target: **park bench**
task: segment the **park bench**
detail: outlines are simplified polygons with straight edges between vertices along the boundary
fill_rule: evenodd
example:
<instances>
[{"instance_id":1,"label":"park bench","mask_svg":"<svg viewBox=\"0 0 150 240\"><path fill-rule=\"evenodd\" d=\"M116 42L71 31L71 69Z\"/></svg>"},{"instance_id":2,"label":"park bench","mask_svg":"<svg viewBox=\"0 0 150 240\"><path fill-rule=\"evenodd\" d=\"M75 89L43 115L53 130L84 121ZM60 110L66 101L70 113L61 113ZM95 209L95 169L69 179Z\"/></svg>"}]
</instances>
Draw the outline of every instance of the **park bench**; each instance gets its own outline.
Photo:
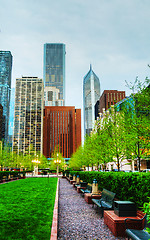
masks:
<instances>
[{"instance_id":1,"label":"park bench","mask_svg":"<svg viewBox=\"0 0 150 240\"><path fill-rule=\"evenodd\" d=\"M73 180L73 176L72 175L69 179L70 180L68 181Z\"/></svg>"},{"instance_id":2,"label":"park bench","mask_svg":"<svg viewBox=\"0 0 150 240\"><path fill-rule=\"evenodd\" d=\"M66 178L70 183L70 180L73 180L73 176L67 176Z\"/></svg>"},{"instance_id":3,"label":"park bench","mask_svg":"<svg viewBox=\"0 0 150 240\"><path fill-rule=\"evenodd\" d=\"M11 175L13 180L17 180L19 178L16 176Z\"/></svg>"},{"instance_id":4,"label":"park bench","mask_svg":"<svg viewBox=\"0 0 150 240\"><path fill-rule=\"evenodd\" d=\"M87 182L82 182L84 181L80 182L80 184L76 184L75 187L78 193L81 193L81 189L86 189L87 185Z\"/></svg>"},{"instance_id":5,"label":"park bench","mask_svg":"<svg viewBox=\"0 0 150 240\"><path fill-rule=\"evenodd\" d=\"M128 238L128 240L130 239L135 240L146 240L150 239L150 234L144 230L146 230L146 227L150 227L150 223L147 223L147 215L145 214L143 218L139 219L127 218L125 220L125 228L126 228L125 232ZM142 230L132 229L128 228L128 221L131 220L137 222L145 220L144 221L144 229Z\"/></svg>"},{"instance_id":6,"label":"park bench","mask_svg":"<svg viewBox=\"0 0 150 240\"><path fill-rule=\"evenodd\" d=\"M8 181L7 180L7 176L3 176L2 178L2 182Z\"/></svg>"},{"instance_id":7,"label":"park bench","mask_svg":"<svg viewBox=\"0 0 150 240\"><path fill-rule=\"evenodd\" d=\"M14 180L14 179L13 175L10 175L10 180Z\"/></svg>"},{"instance_id":8,"label":"park bench","mask_svg":"<svg viewBox=\"0 0 150 240\"><path fill-rule=\"evenodd\" d=\"M91 193L92 191L92 185L88 184L87 183L86 189L82 189L80 190L82 194L83 198L84 196L84 194L87 193Z\"/></svg>"},{"instance_id":9,"label":"park bench","mask_svg":"<svg viewBox=\"0 0 150 240\"><path fill-rule=\"evenodd\" d=\"M99 211L100 209L102 216L103 218L104 210L110 209L108 210L113 209L113 204L114 198L116 194L112 192L107 190L108 189L103 189L102 193L101 194L101 199L92 199L93 205L94 208L94 203L97 207Z\"/></svg>"},{"instance_id":10,"label":"park bench","mask_svg":"<svg viewBox=\"0 0 150 240\"><path fill-rule=\"evenodd\" d=\"M80 183L79 184L75 184L75 188L77 189L77 187L85 187L86 189L87 185L87 182L80 181Z\"/></svg>"}]
</instances>

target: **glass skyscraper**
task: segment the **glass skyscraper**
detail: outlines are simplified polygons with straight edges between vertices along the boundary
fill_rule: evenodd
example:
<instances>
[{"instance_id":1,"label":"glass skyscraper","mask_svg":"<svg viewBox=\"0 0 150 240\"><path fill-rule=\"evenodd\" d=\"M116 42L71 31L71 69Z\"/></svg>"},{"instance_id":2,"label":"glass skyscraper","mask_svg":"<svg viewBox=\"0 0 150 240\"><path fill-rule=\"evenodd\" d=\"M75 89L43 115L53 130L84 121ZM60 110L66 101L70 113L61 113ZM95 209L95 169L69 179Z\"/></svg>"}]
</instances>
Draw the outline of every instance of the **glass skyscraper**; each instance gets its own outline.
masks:
<instances>
[{"instance_id":1,"label":"glass skyscraper","mask_svg":"<svg viewBox=\"0 0 150 240\"><path fill-rule=\"evenodd\" d=\"M9 121L9 126L8 135L11 136L13 135L13 131L14 119L14 114L15 100L15 88L11 88L11 93L10 102L10 106Z\"/></svg>"},{"instance_id":2,"label":"glass skyscraper","mask_svg":"<svg viewBox=\"0 0 150 240\"><path fill-rule=\"evenodd\" d=\"M31 152L35 154L39 152L40 153L44 152L43 151L43 100L44 96L43 85L43 80L39 78L35 77L23 77L16 80L15 100L14 123L13 146L13 151L17 152L17 153L21 152L24 154L28 153L30 154Z\"/></svg>"},{"instance_id":3,"label":"glass skyscraper","mask_svg":"<svg viewBox=\"0 0 150 240\"><path fill-rule=\"evenodd\" d=\"M0 51L0 103L3 107L3 123L2 130L3 134L2 138L6 140L7 140L8 135L8 131L9 113L10 99L11 83L11 79L12 61L12 56L10 51Z\"/></svg>"},{"instance_id":4,"label":"glass skyscraper","mask_svg":"<svg viewBox=\"0 0 150 240\"><path fill-rule=\"evenodd\" d=\"M3 108L1 104L0 105L0 142L2 139L2 131L3 117Z\"/></svg>"},{"instance_id":5,"label":"glass skyscraper","mask_svg":"<svg viewBox=\"0 0 150 240\"><path fill-rule=\"evenodd\" d=\"M59 98L56 100L61 100L61 99L65 101L65 52L66 54L65 48L65 44L59 43L47 43L45 44L44 45L44 72L43 76L44 82L44 87L57 87L55 88L59 89Z\"/></svg>"},{"instance_id":6,"label":"glass skyscraper","mask_svg":"<svg viewBox=\"0 0 150 240\"><path fill-rule=\"evenodd\" d=\"M98 100L99 100L100 96L100 83L99 79L93 71L92 68L91 64L90 67L90 69L86 76L84 77L83 86L83 102L84 120L84 135L89 135L92 130L94 126L95 116L95 105Z\"/></svg>"}]
</instances>

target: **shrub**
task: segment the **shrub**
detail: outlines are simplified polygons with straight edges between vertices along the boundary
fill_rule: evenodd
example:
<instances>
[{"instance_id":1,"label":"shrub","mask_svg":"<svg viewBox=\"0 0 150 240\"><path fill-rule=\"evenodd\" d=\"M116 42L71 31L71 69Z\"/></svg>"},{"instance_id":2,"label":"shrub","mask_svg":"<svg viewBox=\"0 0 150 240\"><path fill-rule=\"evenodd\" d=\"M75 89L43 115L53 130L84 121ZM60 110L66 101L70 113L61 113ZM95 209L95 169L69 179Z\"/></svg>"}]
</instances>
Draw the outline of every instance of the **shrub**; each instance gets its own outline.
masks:
<instances>
[{"instance_id":1,"label":"shrub","mask_svg":"<svg viewBox=\"0 0 150 240\"><path fill-rule=\"evenodd\" d=\"M16 171L0 171L0 180L2 180L5 175L6 179L7 179L9 175L12 175L14 177L19 177L17 178L21 177L21 175L25 176L26 171L20 171L22 172Z\"/></svg>"},{"instance_id":2,"label":"shrub","mask_svg":"<svg viewBox=\"0 0 150 240\"><path fill-rule=\"evenodd\" d=\"M150 195L150 183L149 185L150 179L150 174L148 173L136 172L138 173L114 172L97 172L93 171L89 172L77 171L71 171L70 173L73 177L74 173L76 176L79 175L81 180L85 181L91 184L96 177L97 183L98 181L99 190L101 190L104 188L116 193L116 198L120 200L126 200L135 202L138 208L142 207L144 203L144 202L148 202L148 198Z\"/></svg>"},{"instance_id":3,"label":"shrub","mask_svg":"<svg viewBox=\"0 0 150 240\"><path fill-rule=\"evenodd\" d=\"M149 224L150 222L150 202L147 203L144 203L143 207L144 211L147 215L147 219ZM146 229L149 234L150 232L150 228L147 227ZM149 200L150 201L150 197Z\"/></svg>"}]
</instances>

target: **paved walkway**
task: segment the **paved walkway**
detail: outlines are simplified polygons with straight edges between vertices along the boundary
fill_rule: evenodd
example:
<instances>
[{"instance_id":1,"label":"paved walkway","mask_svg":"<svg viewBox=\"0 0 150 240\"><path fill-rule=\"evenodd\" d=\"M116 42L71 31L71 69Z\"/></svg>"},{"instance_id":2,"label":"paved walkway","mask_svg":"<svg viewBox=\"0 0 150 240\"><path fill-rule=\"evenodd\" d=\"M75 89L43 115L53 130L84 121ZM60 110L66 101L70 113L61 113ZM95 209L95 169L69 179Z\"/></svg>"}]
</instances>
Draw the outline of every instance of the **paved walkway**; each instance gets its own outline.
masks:
<instances>
[{"instance_id":1,"label":"paved walkway","mask_svg":"<svg viewBox=\"0 0 150 240\"><path fill-rule=\"evenodd\" d=\"M123 240L126 238L117 238L113 236L113 235L106 225L104 225L104 221L102 217L102 220L100 214L96 213L95 209L93 209L91 204L86 203L84 199L73 187L66 179L60 179L59 198L59 214L58 219L59 217L58 234L58 240L81 240L85 239L90 240L115 240L120 239L118 240Z\"/></svg>"}]
</instances>

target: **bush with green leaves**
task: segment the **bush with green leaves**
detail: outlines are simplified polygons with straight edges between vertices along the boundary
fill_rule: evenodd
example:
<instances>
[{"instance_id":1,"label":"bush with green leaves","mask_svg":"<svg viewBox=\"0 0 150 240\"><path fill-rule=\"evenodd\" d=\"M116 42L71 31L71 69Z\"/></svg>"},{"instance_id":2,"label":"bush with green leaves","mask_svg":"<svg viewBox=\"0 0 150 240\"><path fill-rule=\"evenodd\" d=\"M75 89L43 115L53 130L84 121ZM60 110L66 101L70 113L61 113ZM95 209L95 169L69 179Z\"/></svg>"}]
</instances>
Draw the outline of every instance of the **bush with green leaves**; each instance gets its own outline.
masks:
<instances>
[{"instance_id":1,"label":"bush with green leaves","mask_svg":"<svg viewBox=\"0 0 150 240\"><path fill-rule=\"evenodd\" d=\"M26 172L24 171L19 172L21 171L0 171L0 180L2 180L4 176L5 178L6 176L6 180L10 174L10 176L11 176L20 178L23 174L24 177Z\"/></svg>"},{"instance_id":2,"label":"bush with green leaves","mask_svg":"<svg viewBox=\"0 0 150 240\"><path fill-rule=\"evenodd\" d=\"M143 206L144 211L147 215L147 219L149 224L150 222L150 199L149 197L149 202L145 202ZM150 228L147 227L146 229L149 234L150 232Z\"/></svg>"},{"instance_id":3,"label":"bush with green leaves","mask_svg":"<svg viewBox=\"0 0 150 240\"><path fill-rule=\"evenodd\" d=\"M146 173L138 172L134 173L118 172L97 172L93 171L89 172L79 171L71 171L70 173L73 177L74 173L76 176L79 175L81 180L85 181L89 183L92 183L95 178L98 182L99 190L101 190L104 188L116 193L116 198L120 200L127 200L135 202L138 208L142 207L145 201L147 203L150 195L150 183L149 185L150 179L150 173Z\"/></svg>"}]
</instances>

